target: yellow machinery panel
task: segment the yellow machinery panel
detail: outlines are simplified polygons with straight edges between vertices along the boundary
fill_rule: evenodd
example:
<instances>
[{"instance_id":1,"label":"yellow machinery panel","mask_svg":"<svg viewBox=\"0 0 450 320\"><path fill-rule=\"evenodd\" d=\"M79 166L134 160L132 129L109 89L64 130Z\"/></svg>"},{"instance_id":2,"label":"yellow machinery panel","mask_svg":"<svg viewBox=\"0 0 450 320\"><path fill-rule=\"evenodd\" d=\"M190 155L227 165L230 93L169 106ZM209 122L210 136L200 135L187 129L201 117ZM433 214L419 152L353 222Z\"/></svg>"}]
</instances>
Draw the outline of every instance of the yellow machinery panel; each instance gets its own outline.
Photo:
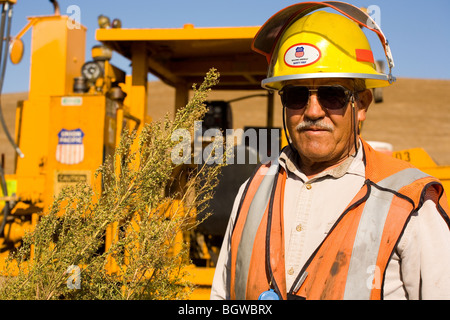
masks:
<instances>
[{"instance_id":1,"label":"yellow machinery panel","mask_svg":"<svg viewBox=\"0 0 450 320\"><path fill-rule=\"evenodd\" d=\"M450 203L450 166L439 166L430 156L423 148L413 148L404 150L394 151L392 154L393 157L409 162L424 172L437 178L441 181L443 186L446 193L448 202Z\"/></svg>"},{"instance_id":2,"label":"yellow machinery panel","mask_svg":"<svg viewBox=\"0 0 450 320\"><path fill-rule=\"evenodd\" d=\"M84 95L82 96L63 96L51 97L50 104L49 146L46 176L46 193L45 198L46 208L51 202L53 197L65 186L81 182L94 183L94 172L103 162L103 155L105 115L105 95Z\"/></svg>"},{"instance_id":3,"label":"yellow machinery panel","mask_svg":"<svg viewBox=\"0 0 450 320\"><path fill-rule=\"evenodd\" d=\"M29 99L18 106L16 114L16 142L26 157L17 159L16 166L17 189L18 195L22 200L28 200L34 203L39 203L43 201L42 195L44 190L46 170L48 158L50 121L51 117L50 109L50 96L65 96L72 92L73 78L80 74L80 70L84 62L86 28L82 26L78 29L67 29L68 16L42 16L42 17L29 17L29 24L23 29L26 30L32 26L30 81Z\"/></svg>"},{"instance_id":4,"label":"yellow machinery panel","mask_svg":"<svg viewBox=\"0 0 450 320\"><path fill-rule=\"evenodd\" d=\"M68 28L69 18L66 16L45 16L43 17L34 17L30 18L33 24L32 35L32 59L30 69L30 84L29 97L31 101L35 97L47 97L59 95L65 95L72 92L73 79L79 75L85 60L85 39L86 29L82 26L79 28Z\"/></svg>"}]
</instances>

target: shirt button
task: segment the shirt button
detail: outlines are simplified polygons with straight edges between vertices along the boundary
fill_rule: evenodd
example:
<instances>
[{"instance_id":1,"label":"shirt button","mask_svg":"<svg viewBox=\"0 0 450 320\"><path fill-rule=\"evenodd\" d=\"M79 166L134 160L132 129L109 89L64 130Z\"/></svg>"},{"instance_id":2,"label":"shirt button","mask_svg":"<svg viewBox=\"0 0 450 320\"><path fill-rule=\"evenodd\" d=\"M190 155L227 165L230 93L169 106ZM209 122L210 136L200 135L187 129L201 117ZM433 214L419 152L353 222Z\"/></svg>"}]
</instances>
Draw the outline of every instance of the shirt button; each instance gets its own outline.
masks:
<instances>
[{"instance_id":1,"label":"shirt button","mask_svg":"<svg viewBox=\"0 0 450 320\"><path fill-rule=\"evenodd\" d=\"M305 185L306 189L310 190L312 188L311 183L310 185L309 183Z\"/></svg>"},{"instance_id":2,"label":"shirt button","mask_svg":"<svg viewBox=\"0 0 450 320\"><path fill-rule=\"evenodd\" d=\"M294 268L292 267L288 270L288 274L291 275L295 274L294 273Z\"/></svg>"},{"instance_id":3,"label":"shirt button","mask_svg":"<svg viewBox=\"0 0 450 320\"><path fill-rule=\"evenodd\" d=\"M302 231L302 225L300 224L296 226L296 231L298 231L298 232Z\"/></svg>"}]
</instances>

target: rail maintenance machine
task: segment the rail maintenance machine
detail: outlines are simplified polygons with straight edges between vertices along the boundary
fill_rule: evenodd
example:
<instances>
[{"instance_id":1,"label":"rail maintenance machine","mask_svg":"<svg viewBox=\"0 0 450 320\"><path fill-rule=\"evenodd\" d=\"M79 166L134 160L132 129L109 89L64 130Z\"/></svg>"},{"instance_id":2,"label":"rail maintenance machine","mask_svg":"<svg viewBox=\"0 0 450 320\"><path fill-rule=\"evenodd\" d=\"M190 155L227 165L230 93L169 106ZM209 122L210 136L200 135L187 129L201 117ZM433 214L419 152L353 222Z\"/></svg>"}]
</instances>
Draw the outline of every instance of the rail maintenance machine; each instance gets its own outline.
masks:
<instances>
[{"instance_id":1,"label":"rail maintenance machine","mask_svg":"<svg viewBox=\"0 0 450 320\"><path fill-rule=\"evenodd\" d=\"M165 83L175 88L175 106L166 112L174 113L177 109L186 105L193 83L201 83L207 71L213 67L220 71L220 83L213 90L261 90L260 83L266 73L266 63L263 57L251 51L250 44L259 27L197 28L189 24L180 29L121 29L119 20L110 21L106 16L99 16L99 28L96 32L96 39L100 42L91 49L92 58L85 62L86 27L61 14L56 1L51 1L56 7L53 15L28 17L28 24L15 36L7 36L11 42L10 58L13 63L20 63L24 46L20 39L27 31L31 31L31 54L29 93L28 100L19 102L16 110L15 135L10 142L17 151L14 173L5 175L2 171L2 189L0 209L3 214L0 218L0 269L10 251L19 246L24 233L36 225L41 214L51 205L54 197L63 187L81 182L94 183L94 173L107 157L113 154L120 138L123 128L140 129L152 120L147 113L148 73L155 75ZM254 165L238 167L247 174L223 174L226 178L218 187L227 194L227 200L222 197L216 211L220 208L223 214L215 214L202 225L202 231L207 241L193 241L190 246L197 245L195 261L191 271L192 281L199 287L193 292L192 299L209 299L209 290L214 272L214 255L219 251L235 192L225 192L231 188L236 190L253 169ZM208 101L209 111L205 120L209 127L232 128L231 111L228 101ZM113 51L130 60L132 68L130 76L110 63ZM268 99L268 122L273 123L273 100L271 94ZM15 1L1 1L5 17ZM206 243L213 243L214 249L208 248ZM110 240L107 235L105 241L107 246Z\"/></svg>"},{"instance_id":2,"label":"rail maintenance machine","mask_svg":"<svg viewBox=\"0 0 450 320\"><path fill-rule=\"evenodd\" d=\"M13 63L20 62L23 51L22 36L31 29L31 58L28 100L19 102L16 109L15 136L9 140L17 152L14 173L6 175L1 171L2 196L0 202L0 268L10 251L19 246L24 233L36 225L42 212L52 203L54 196L65 186L81 182L94 182L94 173L108 155L113 154L125 127L140 130L144 124L152 121L147 112L148 87L147 78L149 72L175 89L175 105L170 113L187 104L192 83L201 83L207 71L214 66L220 73L220 82L213 90L242 90L254 94L258 92L267 97L267 108L260 108L266 115L266 128L274 128L274 102L272 94L267 94L261 89L260 82L266 75L267 63L264 57L251 51L251 42L259 27L196 28L190 24L178 29L121 29L119 19L110 23L107 17L99 16L99 28L96 32L97 45L92 48L90 61L85 61L86 27L60 14L56 0L51 0L55 7L53 15L29 17L28 24L13 38L7 33L3 38L10 42L10 58ZM223 237L233 201L238 188L253 170L254 165L231 165L225 167L216 194L222 195L211 203L214 214L199 226L199 231L205 241L191 241L191 245L197 246L191 273L193 282L198 286L191 297L195 299L208 299L214 271L214 265ZM398 157L403 157L443 180L445 188L449 190L450 172L449 167L438 167L421 148L390 153ZM223 129L233 128L229 101L209 101L209 111L203 123ZM10 9L17 0L0 0L2 11L1 33L8 32L10 21ZM131 61L131 76L109 63L114 51Z\"/></svg>"}]
</instances>

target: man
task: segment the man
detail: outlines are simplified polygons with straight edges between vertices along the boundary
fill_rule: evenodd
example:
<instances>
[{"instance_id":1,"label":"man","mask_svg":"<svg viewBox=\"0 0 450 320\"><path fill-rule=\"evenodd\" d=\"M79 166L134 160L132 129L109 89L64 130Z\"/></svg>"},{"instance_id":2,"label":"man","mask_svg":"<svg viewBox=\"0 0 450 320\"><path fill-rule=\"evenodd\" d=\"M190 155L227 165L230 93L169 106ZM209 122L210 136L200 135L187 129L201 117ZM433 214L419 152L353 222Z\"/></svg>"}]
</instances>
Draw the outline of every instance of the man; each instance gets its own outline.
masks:
<instances>
[{"instance_id":1,"label":"man","mask_svg":"<svg viewBox=\"0 0 450 320\"><path fill-rule=\"evenodd\" d=\"M440 182L406 163L375 151L359 136L359 124L364 121L372 99L371 88L390 85L394 80L391 74L393 62L387 42L375 22L357 8L344 3L332 2L327 3L305 2L284 9L268 20L255 37L253 48L266 56L269 63L268 79L263 80L263 87L279 91L287 120L286 125L291 142L282 152L277 163L261 165L257 171L239 190L217 264L211 294L213 299L450 299L450 222L446 197ZM369 27L378 34L384 46L389 66L389 76L376 72L370 46L359 25ZM329 6L342 14L317 11Z\"/></svg>"}]
</instances>

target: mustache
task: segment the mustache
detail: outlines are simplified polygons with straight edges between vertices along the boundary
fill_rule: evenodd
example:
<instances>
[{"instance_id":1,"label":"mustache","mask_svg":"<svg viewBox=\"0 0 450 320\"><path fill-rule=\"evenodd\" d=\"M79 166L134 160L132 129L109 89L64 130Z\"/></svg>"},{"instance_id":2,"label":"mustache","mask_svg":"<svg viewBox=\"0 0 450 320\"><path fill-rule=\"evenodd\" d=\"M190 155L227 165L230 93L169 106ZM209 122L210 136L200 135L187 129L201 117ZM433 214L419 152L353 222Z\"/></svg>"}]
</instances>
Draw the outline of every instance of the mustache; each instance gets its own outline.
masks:
<instances>
[{"instance_id":1,"label":"mustache","mask_svg":"<svg viewBox=\"0 0 450 320\"><path fill-rule=\"evenodd\" d=\"M295 129L299 132L304 130L313 129L319 129L326 130L331 132L334 130L334 126L330 124L325 122L321 119L317 120L305 120L298 124Z\"/></svg>"}]
</instances>

